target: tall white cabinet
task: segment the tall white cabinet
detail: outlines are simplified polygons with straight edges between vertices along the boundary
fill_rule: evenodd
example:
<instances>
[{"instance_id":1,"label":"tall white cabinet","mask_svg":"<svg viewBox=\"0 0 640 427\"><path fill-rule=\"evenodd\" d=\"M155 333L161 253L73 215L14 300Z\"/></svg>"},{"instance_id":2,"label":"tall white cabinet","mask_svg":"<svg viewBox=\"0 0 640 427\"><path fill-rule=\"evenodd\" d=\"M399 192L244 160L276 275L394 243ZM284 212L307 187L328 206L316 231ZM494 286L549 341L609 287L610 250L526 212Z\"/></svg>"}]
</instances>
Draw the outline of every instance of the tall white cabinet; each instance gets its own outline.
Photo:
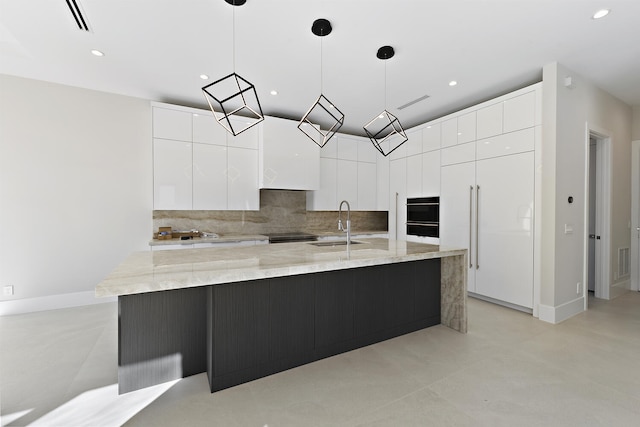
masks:
<instances>
[{"instance_id":1,"label":"tall white cabinet","mask_svg":"<svg viewBox=\"0 0 640 427\"><path fill-rule=\"evenodd\" d=\"M444 247L468 248L468 290L471 295L499 302L526 311L534 309L536 305L536 274L534 270L537 241L535 207L536 167L536 150L540 148L541 122L541 84L536 84L433 121L407 131L409 141L389 155L389 235L393 238L439 244ZM406 198L440 196L439 239L406 235Z\"/></svg>"},{"instance_id":2,"label":"tall white cabinet","mask_svg":"<svg viewBox=\"0 0 640 427\"><path fill-rule=\"evenodd\" d=\"M444 246L464 247L468 249L468 291L474 295L499 301L527 311L534 307L535 282L534 265L536 239L534 210L535 202L535 149L540 146L539 84L510 96L501 97L497 102L483 104L474 112L475 126L470 126L470 112L457 118L458 137L476 130L472 141L467 137L441 149L440 244ZM466 131L460 131L462 118L466 121Z\"/></svg>"}]
</instances>

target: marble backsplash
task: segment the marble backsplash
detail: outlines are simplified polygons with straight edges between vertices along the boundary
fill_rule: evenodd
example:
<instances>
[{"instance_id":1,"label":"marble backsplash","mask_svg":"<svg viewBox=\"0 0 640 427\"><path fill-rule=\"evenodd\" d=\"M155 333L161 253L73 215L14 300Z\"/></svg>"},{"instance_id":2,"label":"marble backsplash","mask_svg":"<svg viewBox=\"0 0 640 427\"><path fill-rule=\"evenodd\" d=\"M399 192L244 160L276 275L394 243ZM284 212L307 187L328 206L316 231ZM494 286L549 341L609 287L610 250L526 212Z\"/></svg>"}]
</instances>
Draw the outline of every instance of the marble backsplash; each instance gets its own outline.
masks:
<instances>
[{"instance_id":1,"label":"marble backsplash","mask_svg":"<svg viewBox=\"0 0 640 427\"><path fill-rule=\"evenodd\" d=\"M259 234L300 231L315 233L337 230L337 222L338 214L336 205L336 211L306 211L306 192L291 190L260 190L260 211L175 211L159 210L153 211L153 232L157 232L158 227L169 226L176 230L189 230L193 229L217 233L221 235L236 234ZM388 213L376 211L352 211L351 216L352 232L365 231L377 231L386 232L388 228Z\"/></svg>"}]
</instances>

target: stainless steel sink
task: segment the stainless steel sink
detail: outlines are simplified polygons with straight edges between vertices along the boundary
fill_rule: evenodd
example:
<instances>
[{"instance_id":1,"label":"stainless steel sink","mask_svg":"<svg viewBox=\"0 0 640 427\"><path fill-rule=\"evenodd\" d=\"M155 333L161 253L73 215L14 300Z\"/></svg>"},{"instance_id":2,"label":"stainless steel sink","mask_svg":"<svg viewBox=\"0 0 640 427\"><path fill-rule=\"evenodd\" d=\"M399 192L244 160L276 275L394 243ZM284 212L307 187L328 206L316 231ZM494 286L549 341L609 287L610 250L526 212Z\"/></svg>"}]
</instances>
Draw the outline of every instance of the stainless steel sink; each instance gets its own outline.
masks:
<instances>
[{"instance_id":1,"label":"stainless steel sink","mask_svg":"<svg viewBox=\"0 0 640 427\"><path fill-rule=\"evenodd\" d=\"M308 243L311 245L322 247L323 247L346 246L347 244L346 240L338 240L334 241L323 241ZM356 244L360 244L364 242L352 240L350 244L352 245Z\"/></svg>"}]
</instances>

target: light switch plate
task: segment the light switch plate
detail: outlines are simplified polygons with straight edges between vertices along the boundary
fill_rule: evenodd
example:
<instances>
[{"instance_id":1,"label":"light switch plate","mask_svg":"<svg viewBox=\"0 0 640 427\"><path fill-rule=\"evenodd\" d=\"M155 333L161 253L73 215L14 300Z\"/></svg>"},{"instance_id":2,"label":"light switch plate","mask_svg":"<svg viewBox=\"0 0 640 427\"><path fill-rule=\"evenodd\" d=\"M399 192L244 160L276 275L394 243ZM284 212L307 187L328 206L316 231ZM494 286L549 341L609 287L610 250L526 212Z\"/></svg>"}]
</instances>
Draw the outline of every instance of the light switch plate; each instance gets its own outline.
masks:
<instances>
[{"instance_id":1,"label":"light switch plate","mask_svg":"<svg viewBox=\"0 0 640 427\"><path fill-rule=\"evenodd\" d=\"M569 224L565 224L564 229L564 233L567 234L573 234L573 226Z\"/></svg>"}]
</instances>

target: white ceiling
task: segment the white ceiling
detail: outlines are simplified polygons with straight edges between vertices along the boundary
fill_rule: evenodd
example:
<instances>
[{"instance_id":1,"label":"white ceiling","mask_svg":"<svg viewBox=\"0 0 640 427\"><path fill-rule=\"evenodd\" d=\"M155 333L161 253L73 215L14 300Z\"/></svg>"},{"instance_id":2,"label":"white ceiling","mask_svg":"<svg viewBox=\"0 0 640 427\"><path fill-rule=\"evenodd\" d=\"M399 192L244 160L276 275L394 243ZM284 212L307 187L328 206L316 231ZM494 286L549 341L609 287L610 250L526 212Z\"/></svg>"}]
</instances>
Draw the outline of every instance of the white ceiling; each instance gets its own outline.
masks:
<instances>
[{"instance_id":1,"label":"white ceiling","mask_svg":"<svg viewBox=\"0 0 640 427\"><path fill-rule=\"evenodd\" d=\"M320 94L321 74L324 94L345 114L344 132L363 134L362 126L386 107L408 128L542 79L542 66L556 60L632 106L640 106L640 0L248 0L244 6L232 7L223 0L78 0L92 32L79 31L64 0L0 0L0 73L26 77L177 104L207 108L200 88L208 83L198 77L203 73L211 76L210 82L233 72L233 26L235 21L235 72L255 84L264 114L299 120ZM311 33L312 22L321 17L332 22L333 32L322 39ZM396 56L385 62L376 58L377 49L385 44L395 47ZM590 17L600 8L611 8L610 15L598 21ZM424 95L431 97L402 110L396 108ZM90 55L90 49L100 49L106 55L100 58ZM458 80L458 86L449 87L449 80ZM272 88L279 92L278 96L269 95ZM321 51L323 59L322 74L320 68Z\"/></svg>"}]
</instances>

